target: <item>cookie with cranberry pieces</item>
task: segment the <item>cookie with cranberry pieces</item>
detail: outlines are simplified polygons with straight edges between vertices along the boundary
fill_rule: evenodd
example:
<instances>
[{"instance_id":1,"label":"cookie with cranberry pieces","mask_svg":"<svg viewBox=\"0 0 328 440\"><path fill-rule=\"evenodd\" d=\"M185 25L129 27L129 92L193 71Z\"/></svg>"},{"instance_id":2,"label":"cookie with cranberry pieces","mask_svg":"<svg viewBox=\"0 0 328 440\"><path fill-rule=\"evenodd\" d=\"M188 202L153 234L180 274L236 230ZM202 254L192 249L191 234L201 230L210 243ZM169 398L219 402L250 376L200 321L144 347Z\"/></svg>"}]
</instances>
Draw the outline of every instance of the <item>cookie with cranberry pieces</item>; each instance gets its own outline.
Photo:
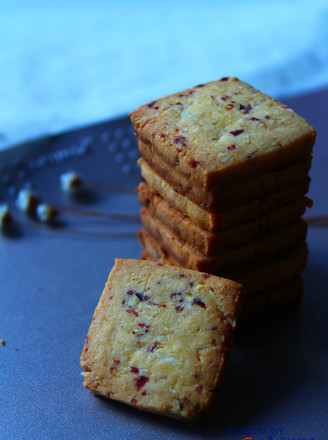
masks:
<instances>
[{"instance_id":1,"label":"cookie with cranberry pieces","mask_svg":"<svg viewBox=\"0 0 328 440\"><path fill-rule=\"evenodd\" d=\"M133 406L140 409L190 421L197 419L212 403L231 349L232 337L239 311L243 290L241 285L229 280L190 270L148 261L116 259L95 312L85 343L81 357L81 365L84 370L84 386L95 393Z\"/></svg>"}]
</instances>

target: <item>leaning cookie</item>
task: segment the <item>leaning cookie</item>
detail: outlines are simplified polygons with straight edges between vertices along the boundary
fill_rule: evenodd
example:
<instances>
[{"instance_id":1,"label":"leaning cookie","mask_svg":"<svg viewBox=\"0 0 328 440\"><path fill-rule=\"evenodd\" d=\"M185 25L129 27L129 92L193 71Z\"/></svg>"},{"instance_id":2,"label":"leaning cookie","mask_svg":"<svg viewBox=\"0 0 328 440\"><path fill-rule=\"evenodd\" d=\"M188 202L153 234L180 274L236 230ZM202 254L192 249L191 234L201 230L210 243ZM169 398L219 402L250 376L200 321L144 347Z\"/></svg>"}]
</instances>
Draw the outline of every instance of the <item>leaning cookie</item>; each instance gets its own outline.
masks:
<instances>
[{"instance_id":1,"label":"leaning cookie","mask_svg":"<svg viewBox=\"0 0 328 440\"><path fill-rule=\"evenodd\" d=\"M240 302L242 295L242 287L237 283L203 273L147 261L117 259L109 277L93 318L81 357L81 365L84 369L84 386L97 394L134 406L140 409L190 421L197 419L212 403L230 352L233 332L240 309Z\"/></svg>"}]
</instances>

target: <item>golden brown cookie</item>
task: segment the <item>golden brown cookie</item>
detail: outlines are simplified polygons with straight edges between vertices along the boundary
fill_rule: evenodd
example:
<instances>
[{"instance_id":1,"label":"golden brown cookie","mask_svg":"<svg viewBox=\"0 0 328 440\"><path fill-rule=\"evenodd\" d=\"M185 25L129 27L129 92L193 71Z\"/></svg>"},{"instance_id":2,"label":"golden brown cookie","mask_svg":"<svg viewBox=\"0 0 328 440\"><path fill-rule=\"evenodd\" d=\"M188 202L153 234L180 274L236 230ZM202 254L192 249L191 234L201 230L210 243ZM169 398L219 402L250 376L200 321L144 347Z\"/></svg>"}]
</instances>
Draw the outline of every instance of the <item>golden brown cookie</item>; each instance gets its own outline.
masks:
<instances>
[{"instance_id":1,"label":"golden brown cookie","mask_svg":"<svg viewBox=\"0 0 328 440\"><path fill-rule=\"evenodd\" d=\"M254 178L240 181L237 177L236 181L214 189L205 191L194 184L190 182L190 180L178 173L151 150L147 144L139 141L139 149L140 153L143 158L139 160L139 164L142 168L145 162L163 179L167 181L179 194L183 195L196 204L207 210L227 209L231 207L265 197L270 194L297 184L302 181L307 180L309 171L311 166L311 157L307 157L301 161L294 162L264 174L260 174Z\"/></svg>"},{"instance_id":2,"label":"golden brown cookie","mask_svg":"<svg viewBox=\"0 0 328 440\"><path fill-rule=\"evenodd\" d=\"M264 173L311 154L316 134L314 128L292 110L275 100L236 78L226 78L218 81L214 81L161 98L142 106L130 114L136 134L140 140L151 145L154 150L165 162L196 185L207 190L228 182L244 179Z\"/></svg>"},{"instance_id":3,"label":"golden brown cookie","mask_svg":"<svg viewBox=\"0 0 328 440\"><path fill-rule=\"evenodd\" d=\"M169 203L158 195L149 190L148 185L142 182L137 189L139 196L139 202L151 211L153 216L161 221L178 235L181 239L199 250L206 255L213 255L244 244L258 238L271 231L297 221L304 213L306 208L310 203L309 199L304 197L256 219L249 222L242 223L233 227L215 232L211 232L198 226L187 217L172 208Z\"/></svg>"},{"instance_id":4,"label":"golden brown cookie","mask_svg":"<svg viewBox=\"0 0 328 440\"><path fill-rule=\"evenodd\" d=\"M184 215L190 218L191 221L202 228L212 231L229 228L241 223L255 219L263 215L280 208L292 201L293 202L305 195L308 190L310 179L308 178L289 188L276 192L265 197L248 203L237 205L229 209L217 211L207 211L180 194L168 183L157 174L144 162L141 171L142 176L148 185L151 191L159 195L164 199L168 201L173 208L179 211Z\"/></svg>"},{"instance_id":5,"label":"golden brown cookie","mask_svg":"<svg viewBox=\"0 0 328 440\"><path fill-rule=\"evenodd\" d=\"M269 261L287 252L305 240L307 229L306 221L300 220L272 232L261 238L239 247L234 248L223 253L207 256L189 244L181 240L179 236L157 219L152 216L150 211L143 207L141 213L141 217L144 227L168 254L173 256L185 267L210 273L218 273L223 270L231 272L238 270L240 268L246 269L259 263Z\"/></svg>"},{"instance_id":6,"label":"golden brown cookie","mask_svg":"<svg viewBox=\"0 0 328 440\"><path fill-rule=\"evenodd\" d=\"M242 288L239 284L206 274L147 261L116 259L97 307L87 336L81 357L81 365L84 370L84 386L92 391L105 397L123 402L141 409L187 420L197 419L211 404L228 358L237 317L239 313Z\"/></svg>"},{"instance_id":7,"label":"golden brown cookie","mask_svg":"<svg viewBox=\"0 0 328 440\"><path fill-rule=\"evenodd\" d=\"M290 278L297 276L305 269L307 261L308 251L306 243L301 243L297 248L279 257L265 263L256 265L245 270L241 268L237 270L229 272L224 270L214 273L214 275L221 276L234 280L240 283L245 287L246 301L248 296L271 287ZM161 262L165 264L175 265L179 267L182 264L172 255L168 255L166 251L155 241L147 232L143 227L138 233L138 237L144 247L142 254L142 258L148 260Z\"/></svg>"}]
</instances>

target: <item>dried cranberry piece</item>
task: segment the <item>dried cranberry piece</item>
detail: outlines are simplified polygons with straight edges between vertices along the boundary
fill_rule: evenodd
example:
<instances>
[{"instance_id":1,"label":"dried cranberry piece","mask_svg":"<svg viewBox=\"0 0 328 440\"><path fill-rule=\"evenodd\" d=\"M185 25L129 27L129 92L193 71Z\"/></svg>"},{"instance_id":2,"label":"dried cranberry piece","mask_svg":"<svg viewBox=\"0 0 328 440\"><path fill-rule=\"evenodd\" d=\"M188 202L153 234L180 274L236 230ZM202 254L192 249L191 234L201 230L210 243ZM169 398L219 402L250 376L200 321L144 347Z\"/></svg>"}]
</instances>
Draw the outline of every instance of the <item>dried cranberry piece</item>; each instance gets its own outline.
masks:
<instances>
[{"instance_id":1,"label":"dried cranberry piece","mask_svg":"<svg viewBox=\"0 0 328 440\"><path fill-rule=\"evenodd\" d=\"M133 290L129 290L126 292L128 295L131 295L135 292Z\"/></svg>"},{"instance_id":2,"label":"dried cranberry piece","mask_svg":"<svg viewBox=\"0 0 328 440\"><path fill-rule=\"evenodd\" d=\"M208 279L211 275L206 273L203 273L202 276L204 279Z\"/></svg>"},{"instance_id":3,"label":"dried cranberry piece","mask_svg":"<svg viewBox=\"0 0 328 440\"><path fill-rule=\"evenodd\" d=\"M231 150L230 151L235 149L236 147L236 145L230 145L232 146L228 146L227 149L227 150Z\"/></svg>"},{"instance_id":4,"label":"dried cranberry piece","mask_svg":"<svg viewBox=\"0 0 328 440\"><path fill-rule=\"evenodd\" d=\"M195 88L199 88L204 87L204 84L200 84L196 86L195 87Z\"/></svg>"},{"instance_id":5,"label":"dried cranberry piece","mask_svg":"<svg viewBox=\"0 0 328 440\"><path fill-rule=\"evenodd\" d=\"M171 299L176 296L178 295L182 295L181 294L180 292L172 292L170 295L170 297Z\"/></svg>"},{"instance_id":6,"label":"dried cranberry piece","mask_svg":"<svg viewBox=\"0 0 328 440\"><path fill-rule=\"evenodd\" d=\"M190 161L189 159L189 163L188 161L190 167L192 168L196 168L200 163L200 162L193 159L191 159Z\"/></svg>"},{"instance_id":7,"label":"dried cranberry piece","mask_svg":"<svg viewBox=\"0 0 328 440\"><path fill-rule=\"evenodd\" d=\"M148 104L148 108L152 108L156 103L158 101L154 101Z\"/></svg>"},{"instance_id":8,"label":"dried cranberry piece","mask_svg":"<svg viewBox=\"0 0 328 440\"><path fill-rule=\"evenodd\" d=\"M198 298L194 298L192 304L193 305L197 305L203 308L206 308L206 306L204 302Z\"/></svg>"},{"instance_id":9,"label":"dried cranberry piece","mask_svg":"<svg viewBox=\"0 0 328 440\"><path fill-rule=\"evenodd\" d=\"M165 308L166 306L166 304L161 304L153 302L150 302L151 304L156 306Z\"/></svg>"},{"instance_id":10,"label":"dried cranberry piece","mask_svg":"<svg viewBox=\"0 0 328 440\"><path fill-rule=\"evenodd\" d=\"M116 359L114 359L114 367L113 365L110 369L111 371L115 371L116 370L118 365L120 364L120 360Z\"/></svg>"},{"instance_id":11,"label":"dried cranberry piece","mask_svg":"<svg viewBox=\"0 0 328 440\"><path fill-rule=\"evenodd\" d=\"M235 136L237 136L244 132L244 129L238 129L236 130L232 131L229 133Z\"/></svg>"},{"instance_id":12,"label":"dried cranberry piece","mask_svg":"<svg viewBox=\"0 0 328 440\"><path fill-rule=\"evenodd\" d=\"M145 376L141 376L139 377L134 379L136 388L138 389L136 390L140 390L149 380L149 378Z\"/></svg>"},{"instance_id":13,"label":"dried cranberry piece","mask_svg":"<svg viewBox=\"0 0 328 440\"><path fill-rule=\"evenodd\" d=\"M250 158L254 157L257 152L256 150L255 152L253 152L247 156L247 159L252 159Z\"/></svg>"},{"instance_id":14,"label":"dried cranberry piece","mask_svg":"<svg viewBox=\"0 0 328 440\"><path fill-rule=\"evenodd\" d=\"M185 141L187 139L183 136L178 136L180 137L176 137L174 140L174 143L177 144Z\"/></svg>"},{"instance_id":15,"label":"dried cranberry piece","mask_svg":"<svg viewBox=\"0 0 328 440\"><path fill-rule=\"evenodd\" d=\"M132 398L130 402L132 404L137 404L137 399L133 398Z\"/></svg>"},{"instance_id":16,"label":"dried cranberry piece","mask_svg":"<svg viewBox=\"0 0 328 440\"><path fill-rule=\"evenodd\" d=\"M228 81L230 77L223 77L219 80L222 81Z\"/></svg>"},{"instance_id":17,"label":"dried cranberry piece","mask_svg":"<svg viewBox=\"0 0 328 440\"><path fill-rule=\"evenodd\" d=\"M157 347L159 344L159 342L155 341L157 342L155 342L150 346L148 346L146 350L149 352L154 352L154 351Z\"/></svg>"},{"instance_id":18,"label":"dried cranberry piece","mask_svg":"<svg viewBox=\"0 0 328 440\"><path fill-rule=\"evenodd\" d=\"M126 310L128 313L132 313L136 316L139 316L139 313L134 309L130 306L129 305L126 309Z\"/></svg>"},{"instance_id":19,"label":"dried cranberry piece","mask_svg":"<svg viewBox=\"0 0 328 440\"><path fill-rule=\"evenodd\" d=\"M143 323L138 323L138 326L142 328L146 328L146 329L150 328L150 325Z\"/></svg>"},{"instance_id":20,"label":"dried cranberry piece","mask_svg":"<svg viewBox=\"0 0 328 440\"><path fill-rule=\"evenodd\" d=\"M244 114L248 114L249 112L252 108L249 104L245 105L241 104L240 103L239 110L243 111Z\"/></svg>"},{"instance_id":21,"label":"dried cranberry piece","mask_svg":"<svg viewBox=\"0 0 328 440\"><path fill-rule=\"evenodd\" d=\"M255 117L251 117L250 120L253 121L259 121L261 120Z\"/></svg>"},{"instance_id":22,"label":"dried cranberry piece","mask_svg":"<svg viewBox=\"0 0 328 440\"><path fill-rule=\"evenodd\" d=\"M131 372L135 374L138 374L139 373L139 369L137 367L133 366L131 368Z\"/></svg>"},{"instance_id":23,"label":"dried cranberry piece","mask_svg":"<svg viewBox=\"0 0 328 440\"><path fill-rule=\"evenodd\" d=\"M85 342L84 351L85 353L89 351L88 350L89 346L88 348L89 342L89 337L87 334L85 338Z\"/></svg>"},{"instance_id":24,"label":"dried cranberry piece","mask_svg":"<svg viewBox=\"0 0 328 440\"><path fill-rule=\"evenodd\" d=\"M179 406L181 410L189 403L190 403L190 399L189 399L185 397L181 399L178 399L179 403Z\"/></svg>"},{"instance_id":25,"label":"dried cranberry piece","mask_svg":"<svg viewBox=\"0 0 328 440\"><path fill-rule=\"evenodd\" d=\"M135 294L140 301L145 301L149 299L150 297L144 294L137 292Z\"/></svg>"},{"instance_id":26,"label":"dried cranberry piece","mask_svg":"<svg viewBox=\"0 0 328 440\"><path fill-rule=\"evenodd\" d=\"M180 313L184 308L184 307L180 305L175 308L177 313Z\"/></svg>"}]
</instances>

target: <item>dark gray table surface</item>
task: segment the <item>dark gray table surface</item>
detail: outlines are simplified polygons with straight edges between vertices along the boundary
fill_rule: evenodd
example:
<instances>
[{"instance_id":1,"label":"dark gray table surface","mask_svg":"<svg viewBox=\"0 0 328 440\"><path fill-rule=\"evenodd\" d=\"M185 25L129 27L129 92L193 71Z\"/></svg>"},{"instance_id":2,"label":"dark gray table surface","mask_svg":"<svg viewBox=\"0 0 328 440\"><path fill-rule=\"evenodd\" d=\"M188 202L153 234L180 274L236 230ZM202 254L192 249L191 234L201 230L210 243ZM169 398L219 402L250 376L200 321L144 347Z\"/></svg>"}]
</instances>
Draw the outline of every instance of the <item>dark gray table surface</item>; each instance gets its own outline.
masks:
<instances>
[{"instance_id":1,"label":"dark gray table surface","mask_svg":"<svg viewBox=\"0 0 328 440\"><path fill-rule=\"evenodd\" d=\"M69 169L78 170L86 182L101 183L133 190L140 178L136 164L137 146L129 121L126 117L27 144L0 154L0 202L9 203L17 225L7 234L0 236L0 338L5 339L5 346L0 346L0 439L166 439L242 439L250 434L255 439L276 440L286 438L327 439L328 381L327 367L328 317L328 228L309 226L308 239L310 254L307 268L304 273L305 287L301 305L241 325L238 329L231 357L213 413L193 429L178 421L145 413L123 405L94 396L83 388L79 358L92 316L115 257L139 258L141 248L135 236L140 222L78 215L66 209L61 209L59 219L53 227L46 227L18 212L15 207L16 192L27 182L43 201L87 211L139 215L136 193L112 192L87 185L77 198L71 198L59 189L59 174ZM328 214L327 198L328 180L327 91L283 100L314 125L318 132L311 173L312 181L309 195L315 202L309 216Z\"/></svg>"}]
</instances>

